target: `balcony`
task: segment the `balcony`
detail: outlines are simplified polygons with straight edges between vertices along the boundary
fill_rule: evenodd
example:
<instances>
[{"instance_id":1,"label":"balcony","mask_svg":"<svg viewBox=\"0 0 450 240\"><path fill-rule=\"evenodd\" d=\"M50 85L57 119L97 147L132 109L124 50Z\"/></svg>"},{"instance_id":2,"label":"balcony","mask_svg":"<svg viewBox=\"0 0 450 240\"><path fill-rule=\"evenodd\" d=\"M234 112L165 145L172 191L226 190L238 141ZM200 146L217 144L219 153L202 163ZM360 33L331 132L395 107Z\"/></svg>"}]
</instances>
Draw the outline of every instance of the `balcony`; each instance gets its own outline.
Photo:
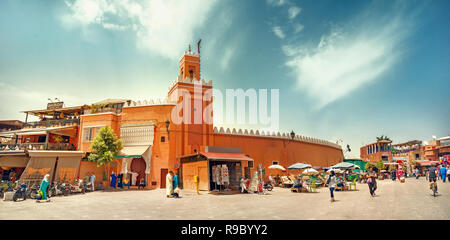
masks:
<instances>
[{"instance_id":1,"label":"balcony","mask_svg":"<svg viewBox=\"0 0 450 240\"><path fill-rule=\"evenodd\" d=\"M23 143L21 144L0 144L0 151L19 150L44 150L63 151L75 151L76 147L73 145L68 144L70 143Z\"/></svg>"},{"instance_id":2,"label":"balcony","mask_svg":"<svg viewBox=\"0 0 450 240\"><path fill-rule=\"evenodd\" d=\"M65 119L53 120L49 120L33 122L24 123L23 126L24 130L26 128L45 128L52 127L71 126L75 126L79 125L80 121L80 119L75 118L73 119Z\"/></svg>"}]
</instances>

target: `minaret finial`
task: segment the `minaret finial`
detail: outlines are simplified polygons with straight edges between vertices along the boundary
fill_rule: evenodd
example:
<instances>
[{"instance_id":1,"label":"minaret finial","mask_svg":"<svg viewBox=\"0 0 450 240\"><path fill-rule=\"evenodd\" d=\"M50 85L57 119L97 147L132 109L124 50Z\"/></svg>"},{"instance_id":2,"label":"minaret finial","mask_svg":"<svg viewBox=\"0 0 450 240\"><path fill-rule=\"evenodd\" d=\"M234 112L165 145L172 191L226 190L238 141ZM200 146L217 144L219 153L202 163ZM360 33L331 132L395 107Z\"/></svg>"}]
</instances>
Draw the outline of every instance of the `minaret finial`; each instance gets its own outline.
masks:
<instances>
[{"instance_id":1,"label":"minaret finial","mask_svg":"<svg viewBox=\"0 0 450 240\"><path fill-rule=\"evenodd\" d=\"M189 54L191 51L191 45L189 43Z\"/></svg>"}]
</instances>

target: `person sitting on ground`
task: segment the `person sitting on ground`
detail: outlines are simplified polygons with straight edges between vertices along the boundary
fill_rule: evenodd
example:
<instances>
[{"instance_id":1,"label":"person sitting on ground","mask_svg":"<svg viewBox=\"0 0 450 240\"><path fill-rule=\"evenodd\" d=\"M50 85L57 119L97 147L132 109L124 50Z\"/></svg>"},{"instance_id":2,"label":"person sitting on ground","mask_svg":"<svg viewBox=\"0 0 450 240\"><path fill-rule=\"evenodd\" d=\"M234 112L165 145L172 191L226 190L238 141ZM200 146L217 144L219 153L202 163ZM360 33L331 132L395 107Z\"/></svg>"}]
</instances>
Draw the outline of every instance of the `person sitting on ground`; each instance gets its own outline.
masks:
<instances>
[{"instance_id":1,"label":"person sitting on ground","mask_svg":"<svg viewBox=\"0 0 450 240\"><path fill-rule=\"evenodd\" d=\"M340 175L337 179L337 187L342 187L343 189L345 185L344 184L344 178L341 176Z\"/></svg>"},{"instance_id":2,"label":"person sitting on ground","mask_svg":"<svg viewBox=\"0 0 450 240\"><path fill-rule=\"evenodd\" d=\"M173 192L172 196L176 198L179 198L180 196L180 189L177 187L176 187Z\"/></svg>"},{"instance_id":3,"label":"person sitting on ground","mask_svg":"<svg viewBox=\"0 0 450 240\"><path fill-rule=\"evenodd\" d=\"M298 191L302 191L301 190L303 186L301 185L303 184L301 178L297 177L294 183L294 187L293 185L294 188L298 189Z\"/></svg>"},{"instance_id":4,"label":"person sitting on ground","mask_svg":"<svg viewBox=\"0 0 450 240\"><path fill-rule=\"evenodd\" d=\"M271 183L274 187L275 185L274 179L272 175L272 173L269 177L269 178L270 185Z\"/></svg>"},{"instance_id":5,"label":"person sitting on ground","mask_svg":"<svg viewBox=\"0 0 450 240\"><path fill-rule=\"evenodd\" d=\"M125 178L123 181L123 186L127 186L129 190L130 186L130 182L128 178Z\"/></svg>"},{"instance_id":6,"label":"person sitting on ground","mask_svg":"<svg viewBox=\"0 0 450 240\"><path fill-rule=\"evenodd\" d=\"M241 189L241 193L248 193L248 190L246 186L246 180L245 178L241 178L240 185Z\"/></svg>"},{"instance_id":7,"label":"person sitting on ground","mask_svg":"<svg viewBox=\"0 0 450 240\"><path fill-rule=\"evenodd\" d=\"M146 185L145 183L145 179L143 178L141 178L140 181L138 188L139 190L142 186L142 189L144 189Z\"/></svg>"}]
</instances>

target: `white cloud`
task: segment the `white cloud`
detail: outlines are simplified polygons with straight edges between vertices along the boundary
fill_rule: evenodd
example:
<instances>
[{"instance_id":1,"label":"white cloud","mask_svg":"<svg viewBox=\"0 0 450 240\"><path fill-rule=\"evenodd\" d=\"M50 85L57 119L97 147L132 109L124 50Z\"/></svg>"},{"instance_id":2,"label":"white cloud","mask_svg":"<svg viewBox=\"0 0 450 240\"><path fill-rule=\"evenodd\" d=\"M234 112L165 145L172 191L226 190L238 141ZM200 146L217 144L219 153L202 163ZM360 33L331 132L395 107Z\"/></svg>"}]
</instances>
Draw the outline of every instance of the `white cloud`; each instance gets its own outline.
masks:
<instances>
[{"instance_id":1,"label":"white cloud","mask_svg":"<svg viewBox=\"0 0 450 240\"><path fill-rule=\"evenodd\" d=\"M285 35L282 30L279 26L274 26L272 29L276 36L280 38L280 39L284 39L285 37Z\"/></svg>"},{"instance_id":2,"label":"white cloud","mask_svg":"<svg viewBox=\"0 0 450 240\"><path fill-rule=\"evenodd\" d=\"M194 39L193 32L204 25L208 15L216 4L217 0L192 0L188 1L160 0L143 1L137 0L77 0L73 1L65 1L70 10L70 14L63 17L63 21L67 24L72 25L80 25L86 28L92 25L99 25L106 29L119 31L128 30L132 31L136 34L138 47L156 54L173 59L177 59L186 47L188 43Z\"/></svg>"},{"instance_id":3,"label":"white cloud","mask_svg":"<svg viewBox=\"0 0 450 240\"><path fill-rule=\"evenodd\" d=\"M294 27L294 32L297 33L301 32L304 28L305 27L301 24L295 24Z\"/></svg>"},{"instance_id":4,"label":"white cloud","mask_svg":"<svg viewBox=\"0 0 450 240\"><path fill-rule=\"evenodd\" d=\"M269 5L276 6L284 6L282 5L286 4L286 0L267 0L267 2Z\"/></svg>"},{"instance_id":5,"label":"white cloud","mask_svg":"<svg viewBox=\"0 0 450 240\"><path fill-rule=\"evenodd\" d=\"M288 16L290 20L291 18L291 20L295 18L301 11L301 8L293 6L294 7L290 7L288 10Z\"/></svg>"},{"instance_id":6,"label":"white cloud","mask_svg":"<svg viewBox=\"0 0 450 240\"><path fill-rule=\"evenodd\" d=\"M401 54L402 40L409 34L408 29L400 18L390 18L388 22L377 22L377 24L362 24L358 27L350 26L346 29L334 29L327 35L323 35L317 46L309 47L294 44L282 46L282 50L288 58L286 65L290 67L295 75L297 86L301 90L306 92L316 103L316 108L319 109L336 100L347 95L356 89L366 84L376 80L384 73L391 69L398 60Z\"/></svg>"}]
</instances>

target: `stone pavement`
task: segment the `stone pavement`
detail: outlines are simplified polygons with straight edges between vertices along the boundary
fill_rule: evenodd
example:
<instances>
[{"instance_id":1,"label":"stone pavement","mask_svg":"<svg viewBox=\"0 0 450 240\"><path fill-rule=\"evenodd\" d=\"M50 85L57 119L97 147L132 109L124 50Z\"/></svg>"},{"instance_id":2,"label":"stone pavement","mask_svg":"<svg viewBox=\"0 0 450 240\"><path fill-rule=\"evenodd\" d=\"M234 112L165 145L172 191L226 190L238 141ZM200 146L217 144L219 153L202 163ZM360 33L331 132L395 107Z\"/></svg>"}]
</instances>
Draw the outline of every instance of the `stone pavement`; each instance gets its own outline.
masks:
<instances>
[{"instance_id":1,"label":"stone pavement","mask_svg":"<svg viewBox=\"0 0 450 240\"><path fill-rule=\"evenodd\" d=\"M202 192L198 196L189 191L182 191L182 199L166 199L164 189L140 191L136 190L112 192L97 191L92 193L73 195L66 197L54 197L50 203L36 203L33 199L20 202L8 202L0 201L0 219L130 219L229 219L233 220L248 219L392 219L450 219L450 183L438 183L440 196L433 197L425 179L407 178L406 183L394 182L387 180L378 181L377 197L370 197L367 184L358 184L358 191L335 192L336 202L331 203L328 188L318 188L319 193L291 193L288 189L276 188L267 195L247 194L223 195L215 195Z\"/></svg>"}]
</instances>

